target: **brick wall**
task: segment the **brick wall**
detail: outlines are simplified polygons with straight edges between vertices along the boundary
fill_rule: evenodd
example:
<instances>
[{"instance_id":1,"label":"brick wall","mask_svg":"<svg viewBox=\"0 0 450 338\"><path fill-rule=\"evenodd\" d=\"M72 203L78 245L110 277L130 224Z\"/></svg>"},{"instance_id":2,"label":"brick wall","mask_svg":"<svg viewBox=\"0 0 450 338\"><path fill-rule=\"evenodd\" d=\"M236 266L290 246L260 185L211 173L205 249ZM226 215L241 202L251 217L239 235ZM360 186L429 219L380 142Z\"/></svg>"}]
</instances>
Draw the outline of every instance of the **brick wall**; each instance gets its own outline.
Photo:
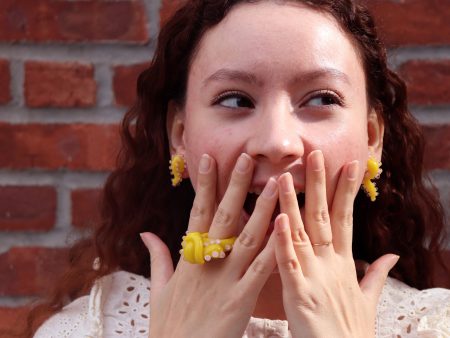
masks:
<instances>
[{"instance_id":1,"label":"brick wall","mask_svg":"<svg viewBox=\"0 0 450 338\"><path fill-rule=\"evenodd\" d=\"M160 22L165 20L179 1L161 0L38 0L1 0L0 6L0 329L13 327L26 311L23 305L41 292L62 267L66 246L97 219L97 201L101 187L108 173L113 167L118 144L118 123L134 97L135 79L151 58ZM380 0L369 2L377 16L384 39L391 46L398 47L390 50L390 62L408 81L412 111L424 126L429 143L425 161L441 193L445 209L450 210L450 29L448 22L450 8L446 0L421 0L397 1Z\"/></svg>"}]
</instances>

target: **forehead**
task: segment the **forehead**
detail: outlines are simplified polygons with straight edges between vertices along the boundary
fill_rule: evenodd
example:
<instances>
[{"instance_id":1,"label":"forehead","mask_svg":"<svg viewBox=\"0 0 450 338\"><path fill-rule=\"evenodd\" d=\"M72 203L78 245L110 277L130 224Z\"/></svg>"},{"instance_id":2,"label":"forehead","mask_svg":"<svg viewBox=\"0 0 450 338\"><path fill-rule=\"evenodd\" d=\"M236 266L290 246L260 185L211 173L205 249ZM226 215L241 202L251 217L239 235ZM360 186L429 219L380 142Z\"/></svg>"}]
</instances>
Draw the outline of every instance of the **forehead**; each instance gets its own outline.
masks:
<instances>
[{"instance_id":1,"label":"forehead","mask_svg":"<svg viewBox=\"0 0 450 338\"><path fill-rule=\"evenodd\" d=\"M300 72L318 69L334 69L349 76L352 81L359 83L364 83L364 76L360 59L358 53L351 40L331 15L310 8L305 6L288 2L282 4L268 1L253 3L243 3L235 6L221 22L206 32L200 42L191 65L190 77L207 77L222 68L229 68L241 70L253 70L272 80L284 78L288 76L296 76L295 72Z\"/></svg>"}]
</instances>

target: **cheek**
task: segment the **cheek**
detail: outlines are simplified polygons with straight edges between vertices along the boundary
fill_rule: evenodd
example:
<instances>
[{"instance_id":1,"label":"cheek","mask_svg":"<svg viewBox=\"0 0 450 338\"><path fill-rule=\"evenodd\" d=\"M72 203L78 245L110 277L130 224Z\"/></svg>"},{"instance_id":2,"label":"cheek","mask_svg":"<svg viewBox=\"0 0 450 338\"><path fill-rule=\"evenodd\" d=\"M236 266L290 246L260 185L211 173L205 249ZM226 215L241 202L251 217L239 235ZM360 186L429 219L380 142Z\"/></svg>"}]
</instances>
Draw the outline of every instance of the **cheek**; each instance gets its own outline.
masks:
<instances>
[{"instance_id":1,"label":"cheek","mask_svg":"<svg viewBox=\"0 0 450 338\"><path fill-rule=\"evenodd\" d=\"M359 181L363 181L362 180L366 166L365 160L367 157L367 142L365 134L362 133L358 135L352 135L355 137L348 137L348 133L346 137L337 138L333 138L332 142L319 144L317 149L321 149L323 152L325 160L327 188L327 199L330 206L343 168L346 164L355 160L359 160Z\"/></svg>"},{"instance_id":2,"label":"cheek","mask_svg":"<svg viewBox=\"0 0 450 338\"><path fill-rule=\"evenodd\" d=\"M217 169L218 184L217 191L217 196L223 196L227 186L229 178L233 169L235 161L240 154L239 149L239 145L235 142L233 138L229 136L229 132L225 130L221 131L216 129L214 133L206 133L199 131L186 138L186 155L185 155L188 166L189 176L193 186L196 190L199 160L200 161L202 154L207 154L215 160Z\"/></svg>"}]
</instances>

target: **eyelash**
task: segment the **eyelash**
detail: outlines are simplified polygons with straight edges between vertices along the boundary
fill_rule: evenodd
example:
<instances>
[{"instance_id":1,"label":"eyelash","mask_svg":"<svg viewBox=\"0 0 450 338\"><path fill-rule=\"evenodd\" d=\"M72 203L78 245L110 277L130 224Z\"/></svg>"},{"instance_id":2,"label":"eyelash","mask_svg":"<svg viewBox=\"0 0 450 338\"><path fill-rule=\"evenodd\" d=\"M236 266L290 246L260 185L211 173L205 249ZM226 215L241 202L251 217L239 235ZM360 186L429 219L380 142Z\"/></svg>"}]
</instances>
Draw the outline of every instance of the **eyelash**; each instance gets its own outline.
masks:
<instances>
[{"instance_id":1,"label":"eyelash","mask_svg":"<svg viewBox=\"0 0 450 338\"><path fill-rule=\"evenodd\" d=\"M331 99L335 102L326 106L334 105L338 105L344 107L344 102L341 95L337 94L331 90L328 89L313 93L304 102L308 103L312 100L318 98L326 98ZM230 98L239 98L247 100L253 105L253 100L243 93L239 91L230 91L218 95L214 99L212 103L214 105L220 104L220 102ZM248 106L244 108L249 108Z\"/></svg>"},{"instance_id":2,"label":"eyelash","mask_svg":"<svg viewBox=\"0 0 450 338\"><path fill-rule=\"evenodd\" d=\"M220 94L214 98L213 103L213 105L216 105L220 103L220 102L230 98L241 98L247 100L253 104L253 102L248 96L243 93L239 91L230 91L228 92L227 92Z\"/></svg>"},{"instance_id":3,"label":"eyelash","mask_svg":"<svg viewBox=\"0 0 450 338\"><path fill-rule=\"evenodd\" d=\"M314 99L319 98L330 98L335 102L329 105L338 105L344 107L344 102L342 96L329 89L325 89L327 90L323 90L314 93L305 100L306 104L307 103Z\"/></svg>"}]
</instances>

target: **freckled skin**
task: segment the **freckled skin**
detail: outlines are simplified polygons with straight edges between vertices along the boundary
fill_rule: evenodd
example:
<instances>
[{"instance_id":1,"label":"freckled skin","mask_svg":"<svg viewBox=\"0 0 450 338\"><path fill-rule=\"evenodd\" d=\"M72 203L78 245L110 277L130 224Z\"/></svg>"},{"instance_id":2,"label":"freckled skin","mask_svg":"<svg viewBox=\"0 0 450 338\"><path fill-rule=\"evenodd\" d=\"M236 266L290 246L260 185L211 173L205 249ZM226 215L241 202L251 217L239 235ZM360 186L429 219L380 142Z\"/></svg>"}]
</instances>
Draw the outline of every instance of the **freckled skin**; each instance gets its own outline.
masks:
<instances>
[{"instance_id":1,"label":"freckled skin","mask_svg":"<svg viewBox=\"0 0 450 338\"><path fill-rule=\"evenodd\" d=\"M327 172L328 200L332 199L340 170L344 163L358 158L363 164L367 156L367 116L368 108L366 102L364 72L354 47L332 18L304 7L293 5L279 5L268 2L257 4L245 4L236 6L223 21L206 33L202 39L199 51L193 61L188 80L187 100L184 108L185 120L184 138L190 175L194 188L196 184L196 174L199 158L204 153L208 153L217 161L219 177L219 198L225 192L234 163L241 152L247 152L256 161L255 180L267 181L269 175L278 175L289 169L294 162L301 163L293 172L295 178L303 180L305 158L313 149L323 150ZM308 93L325 89L337 90L345 96L346 108L338 107L329 113L317 112L302 106ZM249 113L236 112L211 103L215 96L229 90L238 90L252 97L256 107ZM322 67L330 67L340 70L348 76L350 85L328 78L321 78L309 83L300 82L293 86L290 82L296 72L300 73ZM201 83L217 70L223 67L251 72L263 83L262 87L235 80L216 81L203 88Z\"/></svg>"},{"instance_id":2,"label":"freckled skin","mask_svg":"<svg viewBox=\"0 0 450 338\"><path fill-rule=\"evenodd\" d=\"M241 4L234 7L223 21L203 35L198 52L193 59L188 79L186 103L182 110L182 117L184 125L181 148L185 151L191 181L195 188L197 181L198 164L202 154L207 153L216 160L218 173L217 204L223 196L236 160L243 151L253 158L255 165L253 183L266 182L272 176L278 176L287 171L291 172L297 185L304 188L306 158L311 151L320 149L324 154L327 183L327 199L330 207L343 164L357 159L363 166L368 156L368 111L364 72L355 48L332 17L299 5L268 2L260 2L256 4ZM255 314L272 318L283 318L283 308L281 302L279 278L271 278L260 295ZM251 83L240 79L222 79L210 82L204 87L204 81L217 71L224 68L250 73L257 80ZM345 75L347 82L327 74L305 80L302 75L323 68L331 68ZM235 96L215 102L217 96L231 91L240 93L251 104L242 106ZM342 99L343 104L322 104L320 98L325 90ZM358 180L362 180L365 171L361 168Z\"/></svg>"}]
</instances>

